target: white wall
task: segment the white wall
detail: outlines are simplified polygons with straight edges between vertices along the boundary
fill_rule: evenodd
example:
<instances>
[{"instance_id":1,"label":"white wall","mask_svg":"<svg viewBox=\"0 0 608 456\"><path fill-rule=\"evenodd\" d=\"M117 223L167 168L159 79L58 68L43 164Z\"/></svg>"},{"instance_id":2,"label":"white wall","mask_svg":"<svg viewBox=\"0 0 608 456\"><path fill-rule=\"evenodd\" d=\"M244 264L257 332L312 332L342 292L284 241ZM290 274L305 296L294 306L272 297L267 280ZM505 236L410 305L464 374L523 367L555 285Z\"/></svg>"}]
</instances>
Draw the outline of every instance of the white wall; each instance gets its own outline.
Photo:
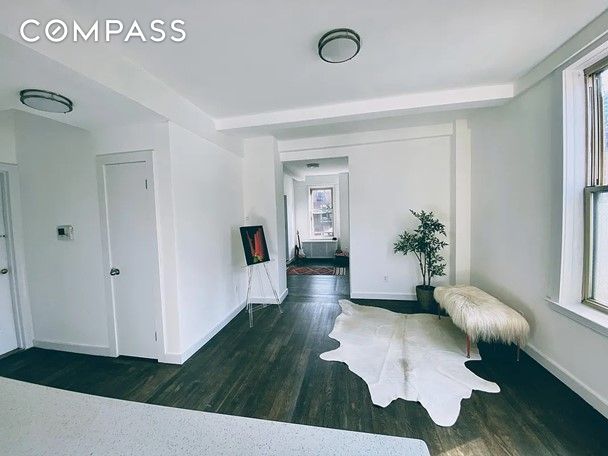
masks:
<instances>
[{"instance_id":1,"label":"white wall","mask_svg":"<svg viewBox=\"0 0 608 456\"><path fill-rule=\"evenodd\" d=\"M471 126L473 142L472 203L472 282L497 296L510 305L524 312L531 324L532 336L527 351L604 413L608 415L608 364L601 361L608 351L608 338L551 309L544 297L557 297L559 292L562 214L562 162L563 158L562 123L562 78L560 72L556 72L505 106L487 110L474 117Z\"/></svg>"},{"instance_id":2,"label":"white wall","mask_svg":"<svg viewBox=\"0 0 608 456\"><path fill-rule=\"evenodd\" d=\"M283 195L284 189L283 168L279 157L276 140L272 137L260 137L246 140L244 144L243 175L243 200L245 220L246 225L263 225L267 241L271 261L268 266L273 283L280 297L284 298L287 293L286 278L286 262ZM252 286L252 295L257 302L272 301L273 295L269 285L265 284L266 279L264 275L263 281L255 280ZM243 267L245 261L243 256Z\"/></svg>"},{"instance_id":3,"label":"white wall","mask_svg":"<svg viewBox=\"0 0 608 456\"><path fill-rule=\"evenodd\" d=\"M15 138L15 121L14 117L15 115L13 110L8 110L4 111L0 111L0 163L16 164L17 160Z\"/></svg>"},{"instance_id":4,"label":"white wall","mask_svg":"<svg viewBox=\"0 0 608 456\"><path fill-rule=\"evenodd\" d=\"M303 181L294 181L295 219L295 230L299 231L302 241L311 239L311 229L309 213L309 193L311 187L317 187L330 186L334 188L335 212L335 219L334 234L339 240L340 248L348 250L350 243L349 214L349 202L348 173L340 173L342 174L320 175L307 176Z\"/></svg>"},{"instance_id":5,"label":"white wall","mask_svg":"<svg viewBox=\"0 0 608 456\"><path fill-rule=\"evenodd\" d=\"M345 251L350 251L350 204L349 197L350 193L349 184L349 173L339 173L339 206L340 228L340 248Z\"/></svg>"},{"instance_id":6,"label":"white wall","mask_svg":"<svg viewBox=\"0 0 608 456\"><path fill-rule=\"evenodd\" d=\"M127 126L90 133L33 115L15 112L15 141L21 180L26 264L36 343L41 346L99 354L108 354L108 329L97 188L95 154L117 153L152 149L154 157L163 321L164 352L160 361L181 363L195 352L242 308L245 290L241 245L237 230L243 221L242 157L224 150L176 125L164 123ZM76 239L72 243L56 240L55 227L60 224L74 224Z\"/></svg>"},{"instance_id":7,"label":"white wall","mask_svg":"<svg viewBox=\"0 0 608 456\"><path fill-rule=\"evenodd\" d=\"M287 250L288 248L287 260L289 261L293 259L295 255L295 246L297 242L296 233L295 210L295 206L294 179L288 175L284 175L284 194L287 198L287 210L285 216L287 220L288 227L287 240Z\"/></svg>"},{"instance_id":8,"label":"white wall","mask_svg":"<svg viewBox=\"0 0 608 456\"><path fill-rule=\"evenodd\" d=\"M99 213L93 142L88 132L50 120L18 111L15 114L15 134L16 156L19 166L27 278L35 338L38 344L55 343L74 345L77 351L86 346L93 352L104 353L108 346L108 339ZM75 230L75 240L70 242L58 241L56 234L56 225L71 224Z\"/></svg>"},{"instance_id":9,"label":"white wall","mask_svg":"<svg viewBox=\"0 0 608 456\"><path fill-rule=\"evenodd\" d=\"M238 231L243 219L242 190L242 158L215 145L175 124L163 123L135 125L94 132L97 153L117 153L138 150L153 150L159 247L165 352L160 361L182 363L227 323L242 306L244 299L244 275L241 263L242 253Z\"/></svg>"},{"instance_id":10,"label":"white wall","mask_svg":"<svg viewBox=\"0 0 608 456\"><path fill-rule=\"evenodd\" d=\"M446 277L437 279L435 284L447 283L454 277L456 250L454 243L456 232L455 215L458 209L456 202L470 198L466 165L458 175L455 168L460 159L457 154L467 152L466 147L456 148L455 134L459 131L454 124L438 124L428 126L389 131L390 141L384 142L378 132L348 135L348 142L357 144L344 144L345 139L341 136L310 139L312 146L322 142L327 148L321 149L310 148L305 140L285 141L281 143L281 157L284 161L348 156L349 167L348 180L349 193L351 290L351 297L378 299L415 299L415 288L421 281L415 257L393 254L393 245L399 233L415 227L416 221L408 209L434 211L446 226L450 245L444 252L448 265ZM461 237L466 239L469 235L466 224L460 224ZM296 196L296 218L302 218L303 210L298 209L299 205ZM466 242L459 254L468 258Z\"/></svg>"},{"instance_id":11,"label":"white wall","mask_svg":"<svg viewBox=\"0 0 608 456\"><path fill-rule=\"evenodd\" d=\"M243 221L242 158L221 148L178 126L170 123L171 168L173 187L176 245L177 274L181 349L188 356L199 348L243 308L245 297L245 275L243 267L243 254L239 231Z\"/></svg>"},{"instance_id":12,"label":"white wall","mask_svg":"<svg viewBox=\"0 0 608 456\"><path fill-rule=\"evenodd\" d=\"M163 318L163 327L157 329L164 347L164 353L161 360L169 362L181 362L181 348L179 310L177 294L177 277L174 216L173 201L173 191L168 122L159 122L158 123L136 124L115 128L97 130L93 132L93 138L97 154L110 154L146 150L153 150L157 230L157 235L159 246L159 259L161 295L161 302Z\"/></svg>"},{"instance_id":13,"label":"white wall","mask_svg":"<svg viewBox=\"0 0 608 456\"><path fill-rule=\"evenodd\" d=\"M415 299L415 286L422 282L415 257L398 255L393 252L393 244L402 230L415 228L417 222L408 209L433 211L450 232L450 170L451 142L449 137L438 137L353 147L349 151L351 241L351 294L362 298ZM446 282L438 278L437 283Z\"/></svg>"},{"instance_id":14,"label":"white wall","mask_svg":"<svg viewBox=\"0 0 608 456\"><path fill-rule=\"evenodd\" d=\"M310 224L308 214L309 206L307 189L308 189L307 185L305 181L294 181L294 211L295 231L299 234L301 241L304 241L310 239Z\"/></svg>"},{"instance_id":15,"label":"white wall","mask_svg":"<svg viewBox=\"0 0 608 456\"><path fill-rule=\"evenodd\" d=\"M350 246L350 231L349 204L348 173L341 173L316 176L308 176L302 181L293 181L295 206L294 211L295 224L294 235L297 229L300 233L300 237L303 241L311 238L310 225L310 217L308 216L310 187L324 187L326 186L334 188L335 209L334 232L340 243L340 247L344 250L349 250Z\"/></svg>"}]
</instances>

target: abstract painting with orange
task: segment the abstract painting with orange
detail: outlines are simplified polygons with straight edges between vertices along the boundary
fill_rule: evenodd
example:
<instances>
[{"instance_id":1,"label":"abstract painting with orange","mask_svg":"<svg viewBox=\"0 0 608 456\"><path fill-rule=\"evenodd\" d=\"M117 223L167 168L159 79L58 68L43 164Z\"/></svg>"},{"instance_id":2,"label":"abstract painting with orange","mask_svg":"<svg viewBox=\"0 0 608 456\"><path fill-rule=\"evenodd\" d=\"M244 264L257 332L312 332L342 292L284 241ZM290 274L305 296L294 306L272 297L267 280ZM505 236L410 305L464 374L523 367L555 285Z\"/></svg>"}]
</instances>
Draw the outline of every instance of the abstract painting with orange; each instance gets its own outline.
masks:
<instances>
[{"instance_id":1,"label":"abstract painting with orange","mask_svg":"<svg viewBox=\"0 0 608 456\"><path fill-rule=\"evenodd\" d=\"M270 261L268 250L264 234L263 226L245 226L240 228L240 230L245 256L247 265L250 265Z\"/></svg>"}]
</instances>

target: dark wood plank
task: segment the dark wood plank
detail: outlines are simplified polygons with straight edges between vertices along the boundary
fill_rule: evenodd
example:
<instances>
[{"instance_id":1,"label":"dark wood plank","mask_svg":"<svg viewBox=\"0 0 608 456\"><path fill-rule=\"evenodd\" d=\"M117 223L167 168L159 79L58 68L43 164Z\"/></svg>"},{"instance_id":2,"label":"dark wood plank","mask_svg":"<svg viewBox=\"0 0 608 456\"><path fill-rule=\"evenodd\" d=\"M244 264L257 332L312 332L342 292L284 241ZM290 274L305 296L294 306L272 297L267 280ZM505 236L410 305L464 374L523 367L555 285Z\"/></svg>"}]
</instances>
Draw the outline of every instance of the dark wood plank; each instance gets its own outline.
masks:
<instances>
[{"instance_id":1,"label":"dark wood plank","mask_svg":"<svg viewBox=\"0 0 608 456\"><path fill-rule=\"evenodd\" d=\"M146 360L119 357L115 359L35 349L17 352L0 360L0 375L22 380L80 392L156 404L304 424L425 439L433 454L455 455L600 455L608 448L608 421L533 360L524 355L520 363L515 363L512 347L480 345L483 361L466 363L477 374L500 385L501 394L474 392L470 400L463 400L460 418L451 428L436 427L421 404L397 400L384 409L373 405L365 383L342 363L322 361L318 355L339 345L328 337L339 311L338 300L348 296L348 276L288 276L289 293L282 315L273 307L257 312L254 329L249 329L246 313L241 313L183 366L169 366ZM354 300L359 303L378 306L394 311L407 313L416 312L416 302Z\"/></svg>"}]
</instances>

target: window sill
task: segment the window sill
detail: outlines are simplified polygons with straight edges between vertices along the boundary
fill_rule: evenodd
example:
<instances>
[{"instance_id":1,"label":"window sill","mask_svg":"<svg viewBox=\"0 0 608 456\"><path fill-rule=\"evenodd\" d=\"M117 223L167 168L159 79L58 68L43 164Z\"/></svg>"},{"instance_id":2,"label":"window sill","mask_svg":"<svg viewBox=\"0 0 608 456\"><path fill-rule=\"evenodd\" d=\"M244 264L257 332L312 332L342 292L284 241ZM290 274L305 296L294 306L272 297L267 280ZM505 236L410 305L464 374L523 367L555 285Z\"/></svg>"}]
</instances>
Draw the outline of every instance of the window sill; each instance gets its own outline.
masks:
<instances>
[{"instance_id":1,"label":"window sill","mask_svg":"<svg viewBox=\"0 0 608 456\"><path fill-rule=\"evenodd\" d=\"M573 305L566 306L547 297L545 299L553 310L583 325L604 336L608 337L608 314L607 314L582 303L576 303Z\"/></svg>"}]
</instances>

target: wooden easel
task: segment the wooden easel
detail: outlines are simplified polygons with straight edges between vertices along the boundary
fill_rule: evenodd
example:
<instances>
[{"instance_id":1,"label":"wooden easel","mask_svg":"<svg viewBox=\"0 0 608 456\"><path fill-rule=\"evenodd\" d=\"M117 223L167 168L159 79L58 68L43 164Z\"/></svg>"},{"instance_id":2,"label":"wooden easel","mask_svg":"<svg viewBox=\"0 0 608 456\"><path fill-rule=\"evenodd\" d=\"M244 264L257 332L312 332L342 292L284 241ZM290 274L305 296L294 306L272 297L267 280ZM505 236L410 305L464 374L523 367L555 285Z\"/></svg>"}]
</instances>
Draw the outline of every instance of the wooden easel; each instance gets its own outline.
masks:
<instances>
[{"instance_id":1,"label":"wooden easel","mask_svg":"<svg viewBox=\"0 0 608 456\"><path fill-rule=\"evenodd\" d=\"M246 299L246 309L249 315L249 324L251 329L253 326L253 313L258 310L268 307L268 303L263 304L250 302L250 296L254 267L260 266L259 262L258 264L252 264L247 267L248 271L248 283ZM272 282L270 274L267 268L267 262L261 263L263 265L266 276L270 285L276 302L269 305L273 305L277 305L281 314L283 313L278 295L274 286ZM260 283L261 286L261 280Z\"/></svg>"}]
</instances>

